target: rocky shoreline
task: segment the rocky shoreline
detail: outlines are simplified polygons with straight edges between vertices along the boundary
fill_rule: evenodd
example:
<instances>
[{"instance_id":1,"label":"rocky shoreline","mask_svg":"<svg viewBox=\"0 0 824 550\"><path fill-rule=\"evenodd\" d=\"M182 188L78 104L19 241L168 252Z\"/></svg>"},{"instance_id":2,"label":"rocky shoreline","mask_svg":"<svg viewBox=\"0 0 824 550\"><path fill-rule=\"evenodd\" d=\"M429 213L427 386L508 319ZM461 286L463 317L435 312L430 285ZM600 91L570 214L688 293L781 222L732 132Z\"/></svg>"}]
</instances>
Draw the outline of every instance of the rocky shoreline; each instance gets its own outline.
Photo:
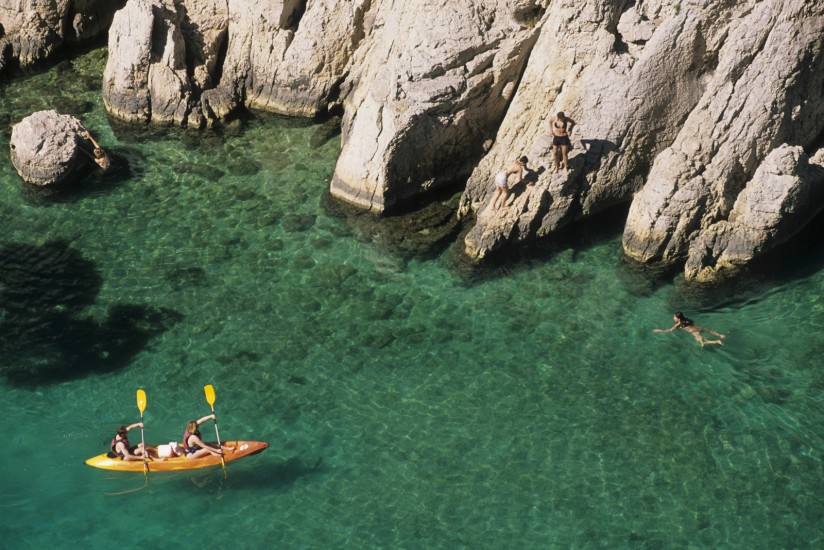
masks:
<instances>
[{"instance_id":1,"label":"rocky shoreline","mask_svg":"<svg viewBox=\"0 0 824 550\"><path fill-rule=\"evenodd\" d=\"M294 116L313 116L342 109L342 148L330 186L331 195L367 210L387 214L457 181L466 181L457 215L475 225L464 237L465 253L476 261L506 247L551 235L578 220L593 217L619 204L630 204L622 241L626 257L649 265L684 265L687 280L711 281L726 277L791 238L824 208L824 156L817 149L824 126L824 5L795 0L726 3L647 1L462 0L455 2L374 0L334 1L292 0L262 3L239 0L130 0L118 3L89 0L84 2L34 3L22 12L0 7L4 65L46 59L55 50L108 30L108 60L103 81L103 98L109 114L124 121L202 127L218 124L237 109L261 109ZM507 210L489 211L493 177L502 167L523 154L530 158L528 177L514 186ZM569 174L554 173L548 119L560 110L575 120Z\"/></svg>"}]
</instances>

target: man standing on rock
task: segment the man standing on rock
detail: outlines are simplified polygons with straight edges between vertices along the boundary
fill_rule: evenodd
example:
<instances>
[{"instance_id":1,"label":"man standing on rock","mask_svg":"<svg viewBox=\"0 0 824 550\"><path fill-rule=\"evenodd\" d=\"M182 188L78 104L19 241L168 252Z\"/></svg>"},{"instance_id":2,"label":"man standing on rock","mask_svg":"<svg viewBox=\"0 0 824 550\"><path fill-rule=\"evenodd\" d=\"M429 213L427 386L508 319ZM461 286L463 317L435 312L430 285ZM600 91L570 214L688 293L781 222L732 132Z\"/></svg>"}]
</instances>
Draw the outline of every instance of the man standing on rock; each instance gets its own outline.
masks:
<instances>
[{"instance_id":1,"label":"man standing on rock","mask_svg":"<svg viewBox=\"0 0 824 550\"><path fill-rule=\"evenodd\" d=\"M558 159L559 148L562 157L565 173L568 174L568 163L567 159L568 151L571 146L570 135L575 123L572 119L566 117L563 112L558 112L556 116L551 117L549 122L552 136L553 156L554 169L552 173L557 173L559 168L559 157Z\"/></svg>"}]
</instances>

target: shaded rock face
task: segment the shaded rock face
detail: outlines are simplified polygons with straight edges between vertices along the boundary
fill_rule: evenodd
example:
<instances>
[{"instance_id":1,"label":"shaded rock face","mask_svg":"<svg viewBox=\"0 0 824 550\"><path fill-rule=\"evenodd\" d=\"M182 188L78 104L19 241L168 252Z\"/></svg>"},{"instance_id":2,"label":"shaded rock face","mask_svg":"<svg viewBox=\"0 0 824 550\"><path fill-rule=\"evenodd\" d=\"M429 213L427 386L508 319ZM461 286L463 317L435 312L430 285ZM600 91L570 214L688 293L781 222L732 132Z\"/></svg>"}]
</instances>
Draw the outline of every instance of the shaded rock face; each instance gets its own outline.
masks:
<instances>
[{"instance_id":1,"label":"shaded rock face","mask_svg":"<svg viewBox=\"0 0 824 550\"><path fill-rule=\"evenodd\" d=\"M84 130L79 120L71 116L58 114L54 111L39 111L27 117L13 127L10 145L11 161L23 180L28 183L41 186L58 185L72 179L85 164L78 134Z\"/></svg>"},{"instance_id":2,"label":"shaded rock face","mask_svg":"<svg viewBox=\"0 0 824 550\"><path fill-rule=\"evenodd\" d=\"M716 243L703 261L689 251L705 230L730 219L735 204L769 154L784 144L809 148L822 132L824 3L798 0L731 1L621 0L459 0L454 2L383 0L274 0L132 0L114 17L104 87L107 109L119 118L201 126L225 116L240 105L308 117L342 104L342 149L331 184L331 195L369 210L385 212L449 183L467 181L458 215L476 221L463 242L467 255L478 260L499 248L542 237L619 204L632 203L622 241L627 256L641 262L670 263L689 261L711 268L722 254ZM526 180L513 186L508 209L498 213L489 212L494 174L523 154L531 159ZM561 110L575 121L568 173L554 173L548 118ZM802 156L796 169L800 182L808 179ZM690 267L688 277L710 271ZM785 236L766 239L774 247ZM717 242L709 233L701 243Z\"/></svg>"},{"instance_id":3,"label":"shaded rock face","mask_svg":"<svg viewBox=\"0 0 824 550\"><path fill-rule=\"evenodd\" d=\"M777 248L780 244L796 234L824 208L824 165L820 164L824 158L811 162L801 147L782 145L772 151L760 165L746 187L738 196L728 217L703 229L689 246L685 270L686 278L701 282L712 281L735 274L741 268L763 253Z\"/></svg>"},{"instance_id":4,"label":"shaded rock face","mask_svg":"<svg viewBox=\"0 0 824 550\"><path fill-rule=\"evenodd\" d=\"M96 37L107 30L115 12L125 4L126 0L30 0L23 2L16 0L0 0L0 72L10 64L26 67L47 59L64 45L82 42Z\"/></svg>"}]
</instances>

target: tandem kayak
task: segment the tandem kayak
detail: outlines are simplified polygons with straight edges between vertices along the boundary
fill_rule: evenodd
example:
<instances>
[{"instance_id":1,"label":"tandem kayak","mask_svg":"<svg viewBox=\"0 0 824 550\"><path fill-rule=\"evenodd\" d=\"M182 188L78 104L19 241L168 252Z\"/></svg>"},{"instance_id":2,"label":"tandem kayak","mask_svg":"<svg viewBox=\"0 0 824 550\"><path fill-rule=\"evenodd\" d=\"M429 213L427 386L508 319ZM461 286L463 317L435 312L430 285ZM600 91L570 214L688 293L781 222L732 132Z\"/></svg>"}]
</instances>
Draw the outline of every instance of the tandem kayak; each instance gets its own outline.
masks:
<instances>
[{"instance_id":1,"label":"tandem kayak","mask_svg":"<svg viewBox=\"0 0 824 550\"><path fill-rule=\"evenodd\" d=\"M219 456L209 455L204 457L195 459L188 459L183 456L172 457L161 460L155 459L147 461L148 470L153 472L164 471L189 470L220 465L221 461ZM230 440L221 442L223 447L229 447L224 452L224 461L228 462L262 452L268 447L267 443L259 441ZM144 472L144 463L140 461L124 461L119 458L111 458L106 453L87 459L85 463L93 467L109 470L119 471Z\"/></svg>"}]
</instances>

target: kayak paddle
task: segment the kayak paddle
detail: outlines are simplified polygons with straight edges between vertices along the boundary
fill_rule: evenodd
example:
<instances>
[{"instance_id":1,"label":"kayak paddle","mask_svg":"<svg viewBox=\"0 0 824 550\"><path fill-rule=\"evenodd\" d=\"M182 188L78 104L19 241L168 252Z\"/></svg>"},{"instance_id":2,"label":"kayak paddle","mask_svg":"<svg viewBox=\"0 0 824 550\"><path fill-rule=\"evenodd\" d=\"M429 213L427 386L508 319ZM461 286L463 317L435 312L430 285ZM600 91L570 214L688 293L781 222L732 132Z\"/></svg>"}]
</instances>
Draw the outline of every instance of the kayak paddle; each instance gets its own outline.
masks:
<instances>
[{"instance_id":1,"label":"kayak paddle","mask_svg":"<svg viewBox=\"0 0 824 550\"><path fill-rule=\"evenodd\" d=\"M143 423L143 414L146 407L146 394L144 390L138 388L136 396L138 408L140 412L141 424L141 433L142 451L144 470L144 478L147 478L148 467L147 464L147 453L145 443Z\"/></svg>"},{"instance_id":2,"label":"kayak paddle","mask_svg":"<svg viewBox=\"0 0 824 550\"><path fill-rule=\"evenodd\" d=\"M221 451L221 463L224 473L224 477L226 477L225 463L224 458L222 452L222 447L220 441L218 428L218 424L214 407L215 397L215 392L213 387L211 384L204 386L204 390L206 399L210 406L213 414L215 415L214 422L217 441L219 450Z\"/></svg>"}]
</instances>

